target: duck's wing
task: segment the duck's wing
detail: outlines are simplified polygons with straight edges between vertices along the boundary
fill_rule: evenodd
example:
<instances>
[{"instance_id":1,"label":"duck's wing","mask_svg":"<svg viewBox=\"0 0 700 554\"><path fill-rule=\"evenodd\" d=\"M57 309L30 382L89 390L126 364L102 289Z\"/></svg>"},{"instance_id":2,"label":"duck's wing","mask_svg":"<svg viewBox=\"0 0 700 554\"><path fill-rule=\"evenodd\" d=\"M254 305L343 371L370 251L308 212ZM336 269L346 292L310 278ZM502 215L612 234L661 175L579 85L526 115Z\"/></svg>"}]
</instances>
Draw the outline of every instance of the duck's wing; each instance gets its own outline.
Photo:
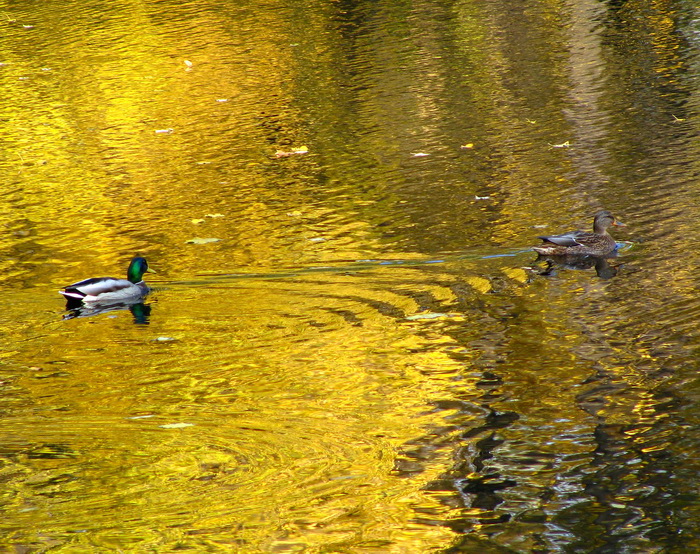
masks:
<instances>
[{"instance_id":1,"label":"duck's wing","mask_svg":"<svg viewBox=\"0 0 700 554\"><path fill-rule=\"evenodd\" d=\"M102 294L116 292L133 286L133 283L125 279L119 279L107 277L101 278L92 278L83 280L67 286L59 292L66 297L77 298L83 298L87 296L98 296Z\"/></svg>"},{"instance_id":2,"label":"duck's wing","mask_svg":"<svg viewBox=\"0 0 700 554\"><path fill-rule=\"evenodd\" d=\"M576 231L559 235L547 236L541 236L537 237L544 241L558 245L568 247L578 246L582 244L581 240L586 238L585 237L588 233L580 231Z\"/></svg>"}]
</instances>

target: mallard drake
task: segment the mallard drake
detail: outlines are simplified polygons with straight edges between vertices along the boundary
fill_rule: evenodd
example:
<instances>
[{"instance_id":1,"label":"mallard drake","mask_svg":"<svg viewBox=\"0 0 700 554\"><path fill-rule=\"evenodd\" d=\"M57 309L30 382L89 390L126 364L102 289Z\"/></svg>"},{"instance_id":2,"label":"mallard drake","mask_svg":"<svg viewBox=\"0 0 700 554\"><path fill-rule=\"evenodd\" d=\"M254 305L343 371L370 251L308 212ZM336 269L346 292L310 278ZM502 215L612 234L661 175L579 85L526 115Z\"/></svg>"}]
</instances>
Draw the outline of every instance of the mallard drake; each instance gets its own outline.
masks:
<instances>
[{"instance_id":1,"label":"mallard drake","mask_svg":"<svg viewBox=\"0 0 700 554\"><path fill-rule=\"evenodd\" d=\"M544 243L532 249L542 255L585 255L602 256L612 253L617 247L616 241L608 234L607 229L611 226L625 226L620 222L608 211L599 211L595 216L593 224L593 232L576 231L554 236L540 236Z\"/></svg>"},{"instance_id":2,"label":"mallard drake","mask_svg":"<svg viewBox=\"0 0 700 554\"><path fill-rule=\"evenodd\" d=\"M127 272L127 279L120 279L111 277L91 278L80 281L67 286L58 292L68 300L69 304L94 304L98 303L105 304L130 303L138 300L145 296L151 290L143 281L143 275L147 272L155 273L155 271L149 268L146 259L142 257L136 257L131 260Z\"/></svg>"}]
</instances>

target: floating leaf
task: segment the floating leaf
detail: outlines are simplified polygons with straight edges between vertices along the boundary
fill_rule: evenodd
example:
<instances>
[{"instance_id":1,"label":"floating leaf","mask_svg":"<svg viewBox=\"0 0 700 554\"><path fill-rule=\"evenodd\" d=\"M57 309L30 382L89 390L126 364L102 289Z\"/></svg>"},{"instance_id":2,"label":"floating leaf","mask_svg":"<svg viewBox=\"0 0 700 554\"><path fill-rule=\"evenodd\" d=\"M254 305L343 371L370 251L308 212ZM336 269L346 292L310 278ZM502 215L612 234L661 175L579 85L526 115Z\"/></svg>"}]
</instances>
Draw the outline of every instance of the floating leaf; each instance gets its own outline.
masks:
<instances>
[{"instance_id":1,"label":"floating leaf","mask_svg":"<svg viewBox=\"0 0 700 554\"><path fill-rule=\"evenodd\" d=\"M193 219L192 218L191 223L196 224L200 224L205 223L206 220L204 219Z\"/></svg>"},{"instance_id":2,"label":"floating leaf","mask_svg":"<svg viewBox=\"0 0 700 554\"><path fill-rule=\"evenodd\" d=\"M460 146L460 148L465 149L471 149L475 146L474 145L473 143L467 143L465 144Z\"/></svg>"},{"instance_id":3,"label":"floating leaf","mask_svg":"<svg viewBox=\"0 0 700 554\"><path fill-rule=\"evenodd\" d=\"M186 68L192 68L194 64L190 61L188 60L184 60L184 64L188 67Z\"/></svg>"},{"instance_id":4,"label":"floating leaf","mask_svg":"<svg viewBox=\"0 0 700 554\"><path fill-rule=\"evenodd\" d=\"M442 318L446 317L450 317L450 315L446 313L422 313L409 316L405 318L412 321L417 320L426 320Z\"/></svg>"},{"instance_id":5,"label":"floating leaf","mask_svg":"<svg viewBox=\"0 0 700 554\"><path fill-rule=\"evenodd\" d=\"M285 157L302 154L306 154L309 150L306 146L302 146L297 148L293 148L289 151L277 150L275 154L276 157Z\"/></svg>"},{"instance_id":6,"label":"floating leaf","mask_svg":"<svg viewBox=\"0 0 700 554\"><path fill-rule=\"evenodd\" d=\"M326 240L325 238L321 237L317 237L308 239L310 241L308 242L317 243L325 242Z\"/></svg>"},{"instance_id":7,"label":"floating leaf","mask_svg":"<svg viewBox=\"0 0 700 554\"><path fill-rule=\"evenodd\" d=\"M225 215L220 213L208 213L210 214L205 214L204 218L205 217L212 218L220 218L225 217Z\"/></svg>"},{"instance_id":8,"label":"floating leaf","mask_svg":"<svg viewBox=\"0 0 700 554\"><path fill-rule=\"evenodd\" d=\"M475 199L478 200L488 200L492 198L489 196L475 196Z\"/></svg>"},{"instance_id":9,"label":"floating leaf","mask_svg":"<svg viewBox=\"0 0 700 554\"><path fill-rule=\"evenodd\" d=\"M194 238L186 241L186 243L191 244L204 244L216 242L220 241L222 239L216 238L204 238L196 237Z\"/></svg>"},{"instance_id":10,"label":"floating leaf","mask_svg":"<svg viewBox=\"0 0 700 554\"><path fill-rule=\"evenodd\" d=\"M415 153L414 153L409 154L413 157L422 157L429 156L429 154L427 153L421 152L417 152Z\"/></svg>"},{"instance_id":11,"label":"floating leaf","mask_svg":"<svg viewBox=\"0 0 700 554\"><path fill-rule=\"evenodd\" d=\"M174 423L170 424L166 424L158 426L161 428L168 429L179 429L186 428L192 426L194 426L194 424L188 423Z\"/></svg>"},{"instance_id":12,"label":"floating leaf","mask_svg":"<svg viewBox=\"0 0 700 554\"><path fill-rule=\"evenodd\" d=\"M168 128L166 129L161 129L155 130L155 133L158 134L169 134L173 132L173 130L172 128Z\"/></svg>"},{"instance_id":13,"label":"floating leaf","mask_svg":"<svg viewBox=\"0 0 700 554\"><path fill-rule=\"evenodd\" d=\"M569 141L565 141L564 143L558 144L550 144L551 147L556 148L567 148L571 146Z\"/></svg>"}]
</instances>

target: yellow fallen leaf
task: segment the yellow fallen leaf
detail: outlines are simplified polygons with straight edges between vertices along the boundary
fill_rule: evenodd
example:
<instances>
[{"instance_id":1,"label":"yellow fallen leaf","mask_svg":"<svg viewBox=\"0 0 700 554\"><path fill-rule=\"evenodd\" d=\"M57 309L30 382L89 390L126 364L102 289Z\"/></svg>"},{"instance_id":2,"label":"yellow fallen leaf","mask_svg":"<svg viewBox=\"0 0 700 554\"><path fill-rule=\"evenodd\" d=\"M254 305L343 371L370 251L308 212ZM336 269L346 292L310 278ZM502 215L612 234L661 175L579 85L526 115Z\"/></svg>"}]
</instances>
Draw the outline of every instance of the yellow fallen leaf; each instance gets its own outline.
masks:
<instances>
[{"instance_id":1,"label":"yellow fallen leaf","mask_svg":"<svg viewBox=\"0 0 700 554\"><path fill-rule=\"evenodd\" d=\"M174 423L161 425L158 427L165 429L181 429L186 428L195 425L190 423L186 423L182 422L184 423Z\"/></svg>"},{"instance_id":2,"label":"yellow fallen leaf","mask_svg":"<svg viewBox=\"0 0 700 554\"><path fill-rule=\"evenodd\" d=\"M293 148L289 151L277 150L275 154L276 157L286 157L299 154L305 154L309 151L306 146L302 146L297 148Z\"/></svg>"},{"instance_id":3,"label":"yellow fallen leaf","mask_svg":"<svg viewBox=\"0 0 700 554\"><path fill-rule=\"evenodd\" d=\"M214 238L204 238L196 237L194 238L186 241L186 243L191 244L205 244L219 241L222 239Z\"/></svg>"},{"instance_id":4,"label":"yellow fallen leaf","mask_svg":"<svg viewBox=\"0 0 700 554\"><path fill-rule=\"evenodd\" d=\"M192 218L191 223L196 224L200 224L205 222L205 220L203 219L193 219Z\"/></svg>"},{"instance_id":5,"label":"yellow fallen leaf","mask_svg":"<svg viewBox=\"0 0 700 554\"><path fill-rule=\"evenodd\" d=\"M463 145L462 144L460 148L465 149L471 149L475 146L474 145L473 143L467 143Z\"/></svg>"}]
</instances>

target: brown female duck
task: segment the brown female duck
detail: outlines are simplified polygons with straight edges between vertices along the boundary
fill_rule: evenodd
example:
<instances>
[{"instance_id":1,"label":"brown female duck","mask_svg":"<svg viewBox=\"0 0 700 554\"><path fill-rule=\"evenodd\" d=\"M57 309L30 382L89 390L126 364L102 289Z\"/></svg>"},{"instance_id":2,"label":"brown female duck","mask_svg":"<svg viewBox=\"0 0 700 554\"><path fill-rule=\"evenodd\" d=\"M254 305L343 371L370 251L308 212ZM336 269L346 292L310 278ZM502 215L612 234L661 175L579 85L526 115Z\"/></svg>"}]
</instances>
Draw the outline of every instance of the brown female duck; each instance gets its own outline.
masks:
<instances>
[{"instance_id":1,"label":"brown female duck","mask_svg":"<svg viewBox=\"0 0 700 554\"><path fill-rule=\"evenodd\" d=\"M558 235L537 237L543 240L543 244L532 249L542 255L585 255L602 256L612 253L617 247L616 241L606 232L610 226L625 226L620 222L608 211L600 211L595 216L593 224L593 232L576 231Z\"/></svg>"}]
</instances>

